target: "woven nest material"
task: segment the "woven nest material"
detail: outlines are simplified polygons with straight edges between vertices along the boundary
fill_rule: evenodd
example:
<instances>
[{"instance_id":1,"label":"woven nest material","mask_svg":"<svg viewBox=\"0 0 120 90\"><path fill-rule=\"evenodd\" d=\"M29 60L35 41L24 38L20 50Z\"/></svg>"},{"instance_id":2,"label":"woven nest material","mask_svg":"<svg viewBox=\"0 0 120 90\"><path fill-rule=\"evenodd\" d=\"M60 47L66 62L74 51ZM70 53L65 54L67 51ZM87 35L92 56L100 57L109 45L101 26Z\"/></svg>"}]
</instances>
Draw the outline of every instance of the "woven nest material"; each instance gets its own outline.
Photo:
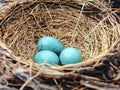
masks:
<instances>
[{"instance_id":1,"label":"woven nest material","mask_svg":"<svg viewBox=\"0 0 120 90\"><path fill-rule=\"evenodd\" d=\"M1 56L1 60L5 60L0 63L2 69L8 69L1 71L4 77L4 81L8 83L8 81L5 81L16 75L20 79L25 82L20 89L21 90L31 81L33 80L37 81L34 83L40 84L37 80L48 82L51 78L60 90L60 87L56 80L57 78L59 83L61 79L69 82L65 78L69 78L74 77L74 79L79 78L95 80L97 81L97 79L83 76L79 76L78 72L82 71L87 70L86 68L92 67L92 69L95 67L99 67L101 61L103 61L104 57L111 55L110 52L115 46L119 42L120 30L120 26L119 22L120 18L116 15L116 11L112 11L104 5L106 4L98 1L97 3L85 1L66 1L68 0L56 1L49 0L47 1L32 1L20 3L16 4L14 0L14 4L10 5L11 6L0 15L1 19L0 24L0 39L1 39L0 43L1 49L0 48ZM81 52L83 57L83 62L75 64L66 65L62 66L55 66L47 67L34 63L33 58L34 54L38 51L37 46L38 39L47 35L53 36L57 38L63 43L65 47L74 47L78 48ZM83 85L79 87L79 85L69 87L70 83L64 87L75 88L79 88L84 87L85 83L86 82L82 81ZM38 89L40 87L44 88L47 87L52 90L57 87L42 86L42 84L37 88L32 82L32 88L35 87ZM112 87L118 88L118 86L114 86L110 85ZM5 76L6 74L11 77ZM22 85L18 85L18 87L20 86ZM30 84L29 83L28 88ZM33 78L38 78L36 79ZM87 82L86 85L87 87Z\"/></svg>"}]
</instances>

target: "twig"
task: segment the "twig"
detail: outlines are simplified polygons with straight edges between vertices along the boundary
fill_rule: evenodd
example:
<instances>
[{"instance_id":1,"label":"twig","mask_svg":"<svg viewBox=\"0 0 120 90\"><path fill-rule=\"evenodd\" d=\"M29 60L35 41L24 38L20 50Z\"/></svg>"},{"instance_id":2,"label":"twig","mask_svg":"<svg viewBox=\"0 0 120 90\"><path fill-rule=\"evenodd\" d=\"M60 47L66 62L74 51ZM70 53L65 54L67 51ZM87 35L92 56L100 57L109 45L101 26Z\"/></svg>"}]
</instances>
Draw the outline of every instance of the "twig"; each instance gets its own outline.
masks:
<instances>
[{"instance_id":1,"label":"twig","mask_svg":"<svg viewBox=\"0 0 120 90\"><path fill-rule=\"evenodd\" d=\"M117 90L115 89L119 87L116 85L111 84L102 82L97 82L99 81L95 82L97 81L86 81L82 80L81 83L83 85L87 87L88 87L99 90Z\"/></svg>"},{"instance_id":2,"label":"twig","mask_svg":"<svg viewBox=\"0 0 120 90\"><path fill-rule=\"evenodd\" d=\"M38 72L37 74L32 77L29 78L22 86L19 90L23 90L26 85L32 80L38 76L41 72Z\"/></svg>"}]
</instances>

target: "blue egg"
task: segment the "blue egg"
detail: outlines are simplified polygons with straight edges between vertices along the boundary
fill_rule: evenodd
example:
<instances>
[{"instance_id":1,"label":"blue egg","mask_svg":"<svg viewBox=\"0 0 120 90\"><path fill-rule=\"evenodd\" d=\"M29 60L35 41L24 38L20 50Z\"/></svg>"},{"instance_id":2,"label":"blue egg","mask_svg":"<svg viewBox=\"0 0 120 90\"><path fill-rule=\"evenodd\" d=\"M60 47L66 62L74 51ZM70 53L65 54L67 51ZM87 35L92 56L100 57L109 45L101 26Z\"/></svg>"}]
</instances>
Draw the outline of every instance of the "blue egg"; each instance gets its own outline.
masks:
<instances>
[{"instance_id":1,"label":"blue egg","mask_svg":"<svg viewBox=\"0 0 120 90\"><path fill-rule=\"evenodd\" d=\"M79 50L75 48L69 47L64 49L61 51L59 58L60 58L61 65L62 64L64 65L69 64L74 64L82 61L82 56Z\"/></svg>"},{"instance_id":2,"label":"blue egg","mask_svg":"<svg viewBox=\"0 0 120 90\"><path fill-rule=\"evenodd\" d=\"M59 54L64 48L63 44L57 39L51 36L46 36L42 37L40 40L39 38L38 45L39 50L50 50L54 52L58 55L59 55Z\"/></svg>"},{"instance_id":3,"label":"blue egg","mask_svg":"<svg viewBox=\"0 0 120 90\"><path fill-rule=\"evenodd\" d=\"M34 61L37 63L44 63L49 65L49 64L53 65L54 64L59 64L59 59L57 55L53 52L48 50L45 50L37 52L34 56Z\"/></svg>"}]
</instances>

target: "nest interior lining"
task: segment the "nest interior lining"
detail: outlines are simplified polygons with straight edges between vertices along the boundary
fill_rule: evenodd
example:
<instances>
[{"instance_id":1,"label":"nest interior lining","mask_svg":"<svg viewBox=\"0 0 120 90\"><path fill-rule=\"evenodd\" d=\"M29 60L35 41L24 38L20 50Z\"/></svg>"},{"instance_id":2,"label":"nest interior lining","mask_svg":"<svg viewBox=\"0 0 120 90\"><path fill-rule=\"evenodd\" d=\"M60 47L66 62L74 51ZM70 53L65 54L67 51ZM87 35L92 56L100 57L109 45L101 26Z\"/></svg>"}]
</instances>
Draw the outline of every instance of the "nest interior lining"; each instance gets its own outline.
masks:
<instances>
[{"instance_id":1,"label":"nest interior lining","mask_svg":"<svg viewBox=\"0 0 120 90\"><path fill-rule=\"evenodd\" d=\"M104 54L104 51L110 48L118 38L119 36L120 31L117 29L119 28L117 24L110 21L114 20L111 15L107 19L115 27L110 27L107 23L98 19L94 19L86 16L86 14L80 12L85 12L84 9L75 9L72 7L68 6L64 4L52 4L47 3L47 4L39 2L35 3L31 4L30 3L24 4L19 5L11 10L10 16L2 23L1 27L0 37L3 43L4 43L12 50L15 55L21 58L21 60L25 61L26 62L32 60L34 55L38 50L37 49L37 45L38 39L44 36L48 35L53 36L59 39L64 45L66 47L71 46L69 47L74 47L78 48L81 52L83 56L83 61L89 60L93 58L102 53ZM92 13L88 11L87 14L88 14Z\"/></svg>"}]
</instances>

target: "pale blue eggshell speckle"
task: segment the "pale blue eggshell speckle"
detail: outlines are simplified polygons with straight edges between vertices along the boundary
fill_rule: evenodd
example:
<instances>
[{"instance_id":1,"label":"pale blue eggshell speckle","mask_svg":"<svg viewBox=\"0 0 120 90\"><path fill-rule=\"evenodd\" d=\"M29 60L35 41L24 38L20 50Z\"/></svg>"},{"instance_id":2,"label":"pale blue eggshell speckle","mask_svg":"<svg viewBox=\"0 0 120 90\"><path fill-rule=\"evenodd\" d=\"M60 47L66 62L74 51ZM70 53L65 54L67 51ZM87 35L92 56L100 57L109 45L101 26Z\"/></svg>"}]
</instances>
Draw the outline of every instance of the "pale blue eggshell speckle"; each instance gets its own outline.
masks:
<instances>
[{"instance_id":1,"label":"pale blue eggshell speckle","mask_svg":"<svg viewBox=\"0 0 120 90\"><path fill-rule=\"evenodd\" d=\"M74 64L82 61L82 57L81 53L78 49L70 47L63 49L60 54L59 59L60 57L60 61L63 65L70 64Z\"/></svg>"},{"instance_id":2,"label":"pale blue eggshell speckle","mask_svg":"<svg viewBox=\"0 0 120 90\"><path fill-rule=\"evenodd\" d=\"M53 52L48 50L45 50L37 52L34 56L34 61L37 63L42 63L54 65L55 64L59 64L59 59L57 55Z\"/></svg>"},{"instance_id":3,"label":"pale blue eggshell speckle","mask_svg":"<svg viewBox=\"0 0 120 90\"><path fill-rule=\"evenodd\" d=\"M38 46L39 50L50 50L54 52L58 55L59 55L59 54L64 48L63 44L57 39L51 36L45 36L41 38L40 38L38 42Z\"/></svg>"}]
</instances>

